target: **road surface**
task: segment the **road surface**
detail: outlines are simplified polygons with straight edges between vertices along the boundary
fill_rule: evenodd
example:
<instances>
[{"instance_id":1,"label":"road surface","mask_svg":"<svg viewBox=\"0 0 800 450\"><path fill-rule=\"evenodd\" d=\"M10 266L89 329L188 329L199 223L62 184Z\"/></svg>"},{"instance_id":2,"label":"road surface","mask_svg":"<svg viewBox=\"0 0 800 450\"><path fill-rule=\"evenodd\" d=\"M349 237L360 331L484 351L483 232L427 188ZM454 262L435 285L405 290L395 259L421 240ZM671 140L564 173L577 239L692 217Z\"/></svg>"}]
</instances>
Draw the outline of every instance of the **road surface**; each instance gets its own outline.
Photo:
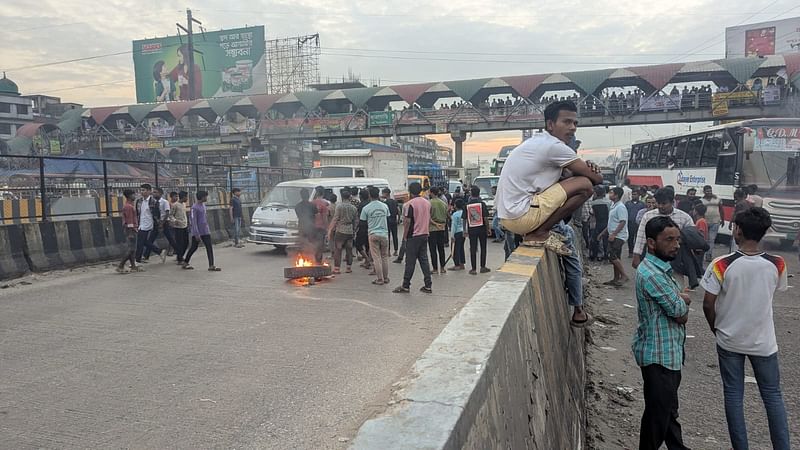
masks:
<instances>
[{"instance_id":1,"label":"road surface","mask_svg":"<svg viewBox=\"0 0 800 450\"><path fill-rule=\"evenodd\" d=\"M473 276L461 271L434 276L433 296L417 291L423 282L419 271L412 282L412 294L392 294L390 290L402 280L402 264L391 264L391 285L375 287L363 268L307 288L284 281L283 270L291 258L266 246L251 245L244 249L214 247L222 273L208 273L202 247L194 258L195 271L181 271L174 263L146 265L147 273L116 275L110 264L23 279L0 291L0 448L306 448L310 449L345 448L364 419L386 407L391 385L403 375L446 324L492 274ZM502 246L489 243L490 268L495 269L502 263Z\"/></svg>"}]
</instances>

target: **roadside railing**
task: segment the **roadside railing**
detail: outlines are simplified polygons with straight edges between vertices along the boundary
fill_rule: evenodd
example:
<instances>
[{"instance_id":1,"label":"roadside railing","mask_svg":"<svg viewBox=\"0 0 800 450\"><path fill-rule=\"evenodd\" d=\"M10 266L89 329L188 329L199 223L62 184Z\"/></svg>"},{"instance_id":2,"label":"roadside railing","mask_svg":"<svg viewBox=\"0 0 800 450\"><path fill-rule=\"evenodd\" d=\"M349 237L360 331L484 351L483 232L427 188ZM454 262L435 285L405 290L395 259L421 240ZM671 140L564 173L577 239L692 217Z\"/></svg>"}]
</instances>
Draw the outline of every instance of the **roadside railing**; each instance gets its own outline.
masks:
<instances>
[{"instance_id":1,"label":"roadside railing","mask_svg":"<svg viewBox=\"0 0 800 450\"><path fill-rule=\"evenodd\" d=\"M208 208L224 208L229 206L231 188L242 189L241 201L243 206L256 205L279 182L308 177L308 170L299 168L281 168L268 166L134 161L71 157L0 155L0 224L115 216L119 214L124 204L123 189L133 189L138 193L140 185L146 183L162 188L166 196L171 192L188 191L191 202L195 200L195 193L200 190L209 192Z\"/></svg>"}]
</instances>

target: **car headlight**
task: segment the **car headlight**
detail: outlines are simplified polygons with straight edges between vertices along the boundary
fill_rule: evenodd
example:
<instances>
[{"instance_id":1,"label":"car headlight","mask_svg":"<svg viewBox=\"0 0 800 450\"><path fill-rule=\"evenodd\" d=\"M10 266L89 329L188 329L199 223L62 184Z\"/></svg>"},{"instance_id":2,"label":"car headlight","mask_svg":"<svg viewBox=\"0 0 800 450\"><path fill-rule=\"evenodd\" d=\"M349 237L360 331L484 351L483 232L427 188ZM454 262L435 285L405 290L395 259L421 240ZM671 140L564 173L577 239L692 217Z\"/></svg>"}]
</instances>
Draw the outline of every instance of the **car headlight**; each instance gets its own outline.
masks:
<instances>
[{"instance_id":1,"label":"car headlight","mask_svg":"<svg viewBox=\"0 0 800 450\"><path fill-rule=\"evenodd\" d=\"M290 220L286 222L286 227L289 228L298 228L299 224L298 221Z\"/></svg>"},{"instance_id":2,"label":"car headlight","mask_svg":"<svg viewBox=\"0 0 800 450\"><path fill-rule=\"evenodd\" d=\"M262 221L258 219L255 219L251 220L251 225L255 226L259 226L262 225Z\"/></svg>"}]
</instances>

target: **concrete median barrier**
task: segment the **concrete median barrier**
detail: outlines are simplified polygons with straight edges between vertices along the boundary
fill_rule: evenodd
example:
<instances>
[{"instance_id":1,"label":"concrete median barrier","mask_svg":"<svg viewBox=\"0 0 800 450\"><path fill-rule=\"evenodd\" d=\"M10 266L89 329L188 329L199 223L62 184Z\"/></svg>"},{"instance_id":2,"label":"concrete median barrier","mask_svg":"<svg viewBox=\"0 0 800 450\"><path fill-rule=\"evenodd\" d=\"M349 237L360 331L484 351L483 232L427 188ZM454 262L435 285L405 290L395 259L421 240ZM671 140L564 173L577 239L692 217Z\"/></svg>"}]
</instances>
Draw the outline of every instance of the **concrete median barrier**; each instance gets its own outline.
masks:
<instances>
[{"instance_id":1,"label":"concrete median barrier","mask_svg":"<svg viewBox=\"0 0 800 450\"><path fill-rule=\"evenodd\" d=\"M531 248L520 248L451 321L413 366L409 375L397 384L390 407L382 414L365 422L352 443L353 450L422 449L580 449L584 444L584 386L585 382L584 331L569 327L570 316L558 257Z\"/></svg>"},{"instance_id":2,"label":"concrete median barrier","mask_svg":"<svg viewBox=\"0 0 800 450\"><path fill-rule=\"evenodd\" d=\"M24 275L30 270L28 262L25 256L25 236L21 225L6 225L0 227L0 280L10 279Z\"/></svg>"},{"instance_id":3,"label":"concrete median barrier","mask_svg":"<svg viewBox=\"0 0 800 450\"><path fill-rule=\"evenodd\" d=\"M113 231L114 224L112 220L105 218L34 223L23 225L26 254L30 262L30 270L35 271L43 271L69 267L112 259L121 256L125 245L118 242Z\"/></svg>"}]
</instances>

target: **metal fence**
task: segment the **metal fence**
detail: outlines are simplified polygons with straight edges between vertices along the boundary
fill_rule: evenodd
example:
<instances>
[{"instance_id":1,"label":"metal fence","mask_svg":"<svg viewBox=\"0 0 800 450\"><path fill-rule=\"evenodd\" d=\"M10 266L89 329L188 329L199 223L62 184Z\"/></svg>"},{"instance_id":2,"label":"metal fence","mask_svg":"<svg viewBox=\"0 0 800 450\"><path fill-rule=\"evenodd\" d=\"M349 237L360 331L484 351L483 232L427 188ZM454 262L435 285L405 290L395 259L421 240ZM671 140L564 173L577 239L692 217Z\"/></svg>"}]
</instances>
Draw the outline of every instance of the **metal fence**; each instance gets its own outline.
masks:
<instances>
[{"instance_id":1,"label":"metal fence","mask_svg":"<svg viewBox=\"0 0 800 450\"><path fill-rule=\"evenodd\" d=\"M308 177L308 170L297 168L281 168L247 165L222 165L191 163L149 162L92 158L0 155L0 223L22 223L52 220L64 220L118 215L124 205L123 190L132 189L138 192L140 185L146 183L162 188L167 196L170 192L188 191L191 202L195 200L194 194L200 190L209 192L208 208L228 207L232 188L242 189L242 206L255 205L279 182Z\"/></svg>"}]
</instances>

